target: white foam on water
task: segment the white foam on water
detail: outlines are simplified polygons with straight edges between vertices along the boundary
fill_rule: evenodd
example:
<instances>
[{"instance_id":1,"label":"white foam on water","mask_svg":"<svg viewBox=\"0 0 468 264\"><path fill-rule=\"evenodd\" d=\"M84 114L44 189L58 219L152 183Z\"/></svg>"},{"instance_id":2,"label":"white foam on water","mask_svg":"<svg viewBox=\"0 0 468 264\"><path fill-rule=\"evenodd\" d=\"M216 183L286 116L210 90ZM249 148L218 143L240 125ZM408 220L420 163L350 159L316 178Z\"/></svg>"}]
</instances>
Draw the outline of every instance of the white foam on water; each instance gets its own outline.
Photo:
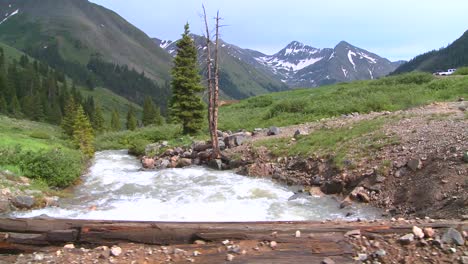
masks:
<instances>
[{"instance_id":1,"label":"white foam on water","mask_svg":"<svg viewBox=\"0 0 468 264\"><path fill-rule=\"evenodd\" d=\"M227 171L214 171L201 167L192 167L180 169L169 169L157 171L141 171L139 163L134 157L127 155L125 151L104 151L96 154L95 160L87 175L83 176L83 183L75 188L73 197L60 200L60 206L24 212L17 212L12 216L23 217L32 217L45 214L51 217L79 219L126 220L170 221L256 221L346 219L374 219L380 215L378 210L361 205L348 209L339 209L339 204L333 197L316 197L304 195L292 200L288 199L294 194L292 190L285 186L273 182L269 179L246 177ZM348 212L355 213L349 218L345 218Z\"/></svg>"}]
</instances>

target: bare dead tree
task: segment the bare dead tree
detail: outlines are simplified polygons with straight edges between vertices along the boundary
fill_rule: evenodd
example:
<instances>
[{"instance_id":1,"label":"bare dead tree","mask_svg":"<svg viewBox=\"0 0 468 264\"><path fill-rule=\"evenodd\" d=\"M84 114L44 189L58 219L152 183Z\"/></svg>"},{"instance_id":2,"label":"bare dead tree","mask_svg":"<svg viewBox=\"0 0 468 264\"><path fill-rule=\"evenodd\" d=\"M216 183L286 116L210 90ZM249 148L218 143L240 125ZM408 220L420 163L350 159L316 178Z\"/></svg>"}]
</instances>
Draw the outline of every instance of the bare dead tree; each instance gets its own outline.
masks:
<instances>
[{"instance_id":1,"label":"bare dead tree","mask_svg":"<svg viewBox=\"0 0 468 264\"><path fill-rule=\"evenodd\" d=\"M206 32L206 58L207 68L208 100L208 118L209 128L213 151L212 158L216 159L220 157L220 152L217 131L217 119L218 97L219 83L218 78L219 74L218 57L218 39L219 41L218 32L218 19L216 25L216 32L215 55L215 63L214 67L215 71L214 77L212 71L213 65L211 57L211 40L207 17L206 12L204 5L202 5Z\"/></svg>"}]
</instances>

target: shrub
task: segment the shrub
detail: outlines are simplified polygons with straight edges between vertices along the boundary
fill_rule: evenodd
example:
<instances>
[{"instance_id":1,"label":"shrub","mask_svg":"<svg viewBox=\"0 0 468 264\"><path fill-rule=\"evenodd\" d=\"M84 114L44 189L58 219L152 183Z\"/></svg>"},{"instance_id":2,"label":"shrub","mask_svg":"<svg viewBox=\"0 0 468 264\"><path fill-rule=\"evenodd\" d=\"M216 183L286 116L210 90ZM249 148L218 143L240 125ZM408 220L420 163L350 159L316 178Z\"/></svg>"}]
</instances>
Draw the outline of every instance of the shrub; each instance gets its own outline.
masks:
<instances>
[{"instance_id":1,"label":"shrub","mask_svg":"<svg viewBox=\"0 0 468 264\"><path fill-rule=\"evenodd\" d=\"M247 100L247 105L248 103L249 107L265 107L269 106L273 103L273 99L271 97L267 96L261 96L257 97L254 97Z\"/></svg>"},{"instance_id":2,"label":"shrub","mask_svg":"<svg viewBox=\"0 0 468 264\"><path fill-rule=\"evenodd\" d=\"M455 71L454 75L468 75L468 67L463 67L459 68Z\"/></svg>"},{"instance_id":3,"label":"shrub","mask_svg":"<svg viewBox=\"0 0 468 264\"><path fill-rule=\"evenodd\" d=\"M22 150L20 145L16 145L15 147L6 147L0 148L0 165L13 165L18 163L21 159L22 154Z\"/></svg>"},{"instance_id":4,"label":"shrub","mask_svg":"<svg viewBox=\"0 0 468 264\"><path fill-rule=\"evenodd\" d=\"M75 182L80 177L83 166L83 162L82 155L77 151L65 151L58 149L56 150L50 150L46 151L44 150L37 152L26 152L22 155L22 159L19 164L21 169L25 176L34 179L39 179L44 181L51 187L57 187L64 188L69 186Z\"/></svg>"},{"instance_id":5,"label":"shrub","mask_svg":"<svg viewBox=\"0 0 468 264\"><path fill-rule=\"evenodd\" d=\"M371 83L373 85L387 85L408 84L424 84L429 82L433 80L434 78L435 77L431 74L422 72L412 72L410 73L398 75L382 78Z\"/></svg>"},{"instance_id":6,"label":"shrub","mask_svg":"<svg viewBox=\"0 0 468 264\"><path fill-rule=\"evenodd\" d=\"M306 100L302 99L297 99L295 100L283 100L279 102L272 106L267 114L266 118L268 119L277 116L282 113L304 113L308 103Z\"/></svg>"},{"instance_id":7,"label":"shrub","mask_svg":"<svg viewBox=\"0 0 468 264\"><path fill-rule=\"evenodd\" d=\"M152 142L145 139L137 138L135 139L130 140L128 150L129 154L138 156L145 155L145 149L147 145L151 143Z\"/></svg>"},{"instance_id":8,"label":"shrub","mask_svg":"<svg viewBox=\"0 0 468 264\"><path fill-rule=\"evenodd\" d=\"M35 131L30 134L31 139L32 138L41 139L49 139L51 138L50 135L42 131Z\"/></svg>"}]
</instances>

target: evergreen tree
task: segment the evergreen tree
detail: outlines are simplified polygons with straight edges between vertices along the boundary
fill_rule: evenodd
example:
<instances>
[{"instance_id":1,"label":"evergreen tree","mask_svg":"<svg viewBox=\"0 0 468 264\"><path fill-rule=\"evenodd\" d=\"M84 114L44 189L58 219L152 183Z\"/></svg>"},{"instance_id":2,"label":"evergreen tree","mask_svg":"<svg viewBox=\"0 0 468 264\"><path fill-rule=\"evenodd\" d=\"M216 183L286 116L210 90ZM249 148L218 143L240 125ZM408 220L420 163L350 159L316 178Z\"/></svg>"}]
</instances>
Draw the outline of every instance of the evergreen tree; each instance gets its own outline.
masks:
<instances>
[{"instance_id":1,"label":"evergreen tree","mask_svg":"<svg viewBox=\"0 0 468 264\"><path fill-rule=\"evenodd\" d=\"M96 104L95 107L94 113L92 119L92 126L95 132L98 133L103 132L105 129L105 121L102 110L99 104Z\"/></svg>"},{"instance_id":2,"label":"evergreen tree","mask_svg":"<svg viewBox=\"0 0 468 264\"><path fill-rule=\"evenodd\" d=\"M9 106L9 111L12 116L16 118L22 117L21 116L21 107L18 99L16 95L14 95L12 100Z\"/></svg>"},{"instance_id":3,"label":"evergreen tree","mask_svg":"<svg viewBox=\"0 0 468 264\"><path fill-rule=\"evenodd\" d=\"M60 124L62 120L62 112L60 108L60 106L58 102L57 102L50 105L49 106L47 116L47 121L53 124Z\"/></svg>"},{"instance_id":4,"label":"evergreen tree","mask_svg":"<svg viewBox=\"0 0 468 264\"><path fill-rule=\"evenodd\" d=\"M187 22L182 38L177 44L177 55L174 60L174 66L172 70L172 83L171 81L173 96L171 100L170 110L175 120L181 122L183 126L183 132L186 134L191 134L195 133L201 129L204 118L204 114L203 112L204 106L199 93L203 91L203 87L200 83L201 79L197 65L197 51L194 42L190 36L189 25Z\"/></svg>"},{"instance_id":5,"label":"evergreen tree","mask_svg":"<svg viewBox=\"0 0 468 264\"><path fill-rule=\"evenodd\" d=\"M73 98L74 97L69 97L68 101L67 101L64 113L64 116L61 123L61 126L65 134L71 137L73 136L73 128L75 121L76 111L77 107Z\"/></svg>"},{"instance_id":6,"label":"evergreen tree","mask_svg":"<svg viewBox=\"0 0 468 264\"><path fill-rule=\"evenodd\" d=\"M7 114L8 112L8 108L7 103L4 97L0 93L0 114Z\"/></svg>"},{"instance_id":7,"label":"evergreen tree","mask_svg":"<svg viewBox=\"0 0 468 264\"><path fill-rule=\"evenodd\" d=\"M133 106L130 106L127 114L126 125L127 129L132 131L136 129L137 127L137 119L135 113L135 108L134 110Z\"/></svg>"},{"instance_id":8,"label":"evergreen tree","mask_svg":"<svg viewBox=\"0 0 468 264\"><path fill-rule=\"evenodd\" d=\"M89 121L81 105L79 105L76 109L75 113L72 138L75 144L82 152L82 153L88 157L92 157L94 153L94 148L93 143L94 139L93 130Z\"/></svg>"},{"instance_id":9,"label":"evergreen tree","mask_svg":"<svg viewBox=\"0 0 468 264\"><path fill-rule=\"evenodd\" d=\"M121 129L120 118L118 112L114 109L112 113L111 119L111 123L110 127L112 131L119 131Z\"/></svg>"},{"instance_id":10,"label":"evergreen tree","mask_svg":"<svg viewBox=\"0 0 468 264\"><path fill-rule=\"evenodd\" d=\"M161 125L162 123L162 118L160 114L159 108L155 105L151 97L147 96L144 101L142 122L144 126L147 126L152 124Z\"/></svg>"}]
</instances>

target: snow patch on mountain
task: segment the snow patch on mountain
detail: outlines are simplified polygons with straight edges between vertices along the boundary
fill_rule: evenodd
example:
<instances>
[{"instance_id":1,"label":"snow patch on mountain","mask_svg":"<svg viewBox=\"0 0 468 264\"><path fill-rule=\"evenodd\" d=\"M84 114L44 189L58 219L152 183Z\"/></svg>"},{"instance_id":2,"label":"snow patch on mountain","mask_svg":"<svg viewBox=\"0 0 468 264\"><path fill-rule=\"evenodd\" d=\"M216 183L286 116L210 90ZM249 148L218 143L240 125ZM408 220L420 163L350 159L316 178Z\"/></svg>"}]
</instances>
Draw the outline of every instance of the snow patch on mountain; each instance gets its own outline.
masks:
<instances>
[{"instance_id":1,"label":"snow patch on mountain","mask_svg":"<svg viewBox=\"0 0 468 264\"><path fill-rule=\"evenodd\" d=\"M164 49L166 49L169 45L173 43L173 41L169 40L162 40L160 44L160 47Z\"/></svg>"},{"instance_id":2,"label":"snow patch on mountain","mask_svg":"<svg viewBox=\"0 0 468 264\"><path fill-rule=\"evenodd\" d=\"M369 69L368 69L371 79L375 79L374 78L372 71Z\"/></svg>"},{"instance_id":3,"label":"snow patch on mountain","mask_svg":"<svg viewBox=\"0 0 468 264\"><path fill-rule=\"evenodd\" d=\"M356 66L353 60L352 56L356 56L356 53L352 52L354 51L349 50L348 53L348 55L347 55L350 62L353 66L353 67L356 72Z\"/></svg>"},{"instance_id":4,"label":"snow patch on mountain","mask_svg":"<svg viewBox=\"0 0 468 264\"><path fill-rule=\"evenodd\" d=\"M293 71L295 72L314 64L323 59L323 57L313 58L303 59L296 62L290 62L285 60L281 60L277 58L273 57L259 57L261 58L256 58L257 61L273 68L279 69L283 69L289 71Z\"/></svg>"},{"instance_id":5,"label":"snow patch on mountain","mask_svg":"<svg viewBox=\"0 0 468 264\"><path fill-rule=\"evenodd\" d=\"M368 60L370 63L375 64L377 63L377 60L369 55L365 53L361 52L358 52L359 55L364 58Z\"/></svg>"},{"instance_id":6,"label":"snow patch on mountain","mask_svg":"<svg viewBox=\"0 0 468 264\"><path fill-rule=\"evenodd\" d=\"M0 22L1 25L3 23L13 16L19 13L19 9L17 9L17 10L8 15L8 13L6 14L6 18L5 18L1 21Z\"/></svg>"}]
</instances>

